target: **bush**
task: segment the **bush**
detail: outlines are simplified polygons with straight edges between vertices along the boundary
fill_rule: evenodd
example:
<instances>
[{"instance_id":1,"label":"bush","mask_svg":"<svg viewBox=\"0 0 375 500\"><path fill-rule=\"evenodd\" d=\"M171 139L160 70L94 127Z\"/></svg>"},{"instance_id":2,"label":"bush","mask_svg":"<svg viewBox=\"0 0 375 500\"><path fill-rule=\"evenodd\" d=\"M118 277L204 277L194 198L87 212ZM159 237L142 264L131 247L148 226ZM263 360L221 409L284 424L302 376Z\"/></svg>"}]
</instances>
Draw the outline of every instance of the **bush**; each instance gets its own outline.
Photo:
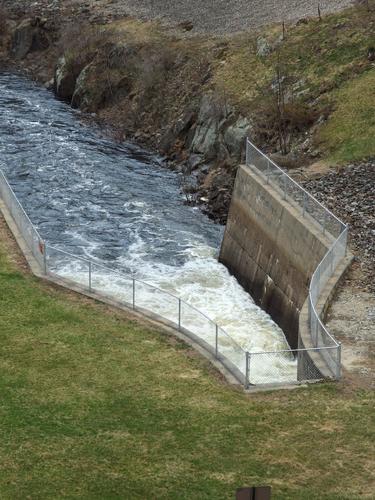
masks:
<instances>
[{"instance_id":1,"label":"bush","mask_svg":"<svg viewBox=\"0 0 375 500\"><path fill-rule=\"evenodd\" d=\"M8 32L7 16L8 18L7 12L4 8L0 6L0 44L2 44L2 38L6 36Z\"/></svg>"},{"instance_id":2,"label":"bush","mask_svg":"<svg viewBox=\"0 0 375 500\"><path fill-rule=\"evenodd\" d=\"M74 75L78 76L82 69L93 60L98 50L109 44L111 38L109 32L101 28L92 26L88 27L80 24L71 24L62 34L59 45L60 47L60 52L64 54L67 64Z\"/></svg>"}]
</instances>

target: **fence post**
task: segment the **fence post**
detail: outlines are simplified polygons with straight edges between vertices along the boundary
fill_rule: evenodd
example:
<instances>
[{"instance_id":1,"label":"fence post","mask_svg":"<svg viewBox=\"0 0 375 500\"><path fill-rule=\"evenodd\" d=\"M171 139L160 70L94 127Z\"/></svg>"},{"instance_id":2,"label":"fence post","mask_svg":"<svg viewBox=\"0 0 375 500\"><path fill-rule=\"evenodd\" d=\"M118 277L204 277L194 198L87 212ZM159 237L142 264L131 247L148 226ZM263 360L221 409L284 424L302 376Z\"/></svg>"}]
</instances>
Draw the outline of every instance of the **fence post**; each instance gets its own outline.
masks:
<instances>
[{"instance_id":1,"label":"fence post","mask_svg":"<svg viewBox=\"0 0 375 500\"><path fill-rule=\"evenodd\" d=\"M307 196L306 192L304 192L303 201L303 214L302 212L303 217L305 217L307 206Z\"/></svg>"},{"instance_id":2,"label":"fence post","mask_svg":"<svg viewBox=\"0 0 375 500\"><path fill-rule=\"evenodd\" d=\"M339 380L341 379L341 361L342 349L342 345L340 342L337 349L337 362L336 375L336 379Z\"/></svg>"},{"instance_id":3,"label":"fence post","mask_svg":"<svg viewBox=\"0 0 375 500\"><path fill-rule=\"evenodd\" d=\"M218 358L218 324L216 324L215 342L215 356L217 360Z\"/></svg>"},{"instance_id":4,"label":"fence post","mask_svg":"<svg viewBox=\"0 0 375 500\"><path fill-rule=\"evenodd\" d=\"M92 268L91 261L89 261L88 264L89 280L89 290L91 293L92 287Z\"/></svg>"},{"instance_id":5,"label":"fence post","mask_svg":"<svg viewBox=\"0 0 375 500\"><path fill-rule=\"evenodd\" d=\"M179 304L178 321L178 328L180 332L181 330L181 308L182 304L181 302L181 298L178 299Z\"/></svg>"},{"instance_id":6,"label":"fence post","mask_svg":"<svg viewBox=\"0 0 375 500\"><path fill-rule=\"evenodd\" d=\"M43 256L44 274L46 277L47 273L47 246L45 242L43 242L44 250Z\"/></svg>"},{"instance_id":7,"label":"fence post","mask_svg":"<svg viewBox=\"0 0 375 500\"><path fill-rule=\"evenodd\" d=\"M345 257L347 257L348 249L348 236L349 230L349 226L348 224L345 230L346 235L345 238Z\"/></svg>"},{"instance_id":8,"label":"fence post","mask_svg":"<svg viewBox=\"0 0 375 500\"><path fill-rule=\"evenodd\" d=\"M246 374L245 385L245 389L248 389L250 384L250 353L248 352L246 352Z\"/></svg>"},{"instance_id":9,"label":"fence post","mask_svg":"<svg viewBox=\"0 0 375 500\"><path fill-rule=\"evenodd\" d=\"M135 308L135 280L133 277L132 281L133 285L132 296L132 307L134 311Z\"/></svg>"},{"instance_id":10,"label":"fence post","mask_svg":"<svg viewBox=\"0 0 375 500\"><path fill-rule=\"evenodd\" d=\"M249 146L249 142L247 138L246 140L246 165L249 166L250 164L250 159Z\"/></svg>"}]
</instances>

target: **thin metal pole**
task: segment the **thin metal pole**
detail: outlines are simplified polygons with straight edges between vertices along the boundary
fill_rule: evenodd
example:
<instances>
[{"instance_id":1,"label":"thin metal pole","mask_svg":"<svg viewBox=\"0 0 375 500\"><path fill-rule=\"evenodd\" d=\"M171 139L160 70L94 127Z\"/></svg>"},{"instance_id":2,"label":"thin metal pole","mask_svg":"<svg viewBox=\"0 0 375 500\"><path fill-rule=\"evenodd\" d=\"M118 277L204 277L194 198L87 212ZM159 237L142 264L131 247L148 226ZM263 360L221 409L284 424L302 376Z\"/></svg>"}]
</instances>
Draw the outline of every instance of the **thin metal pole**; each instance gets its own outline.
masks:
<instances>
[{"instance_id":1,"label":"thin metal pole","mask_svg":"<svg viewBox=\"0 0 375 500\"><path fill-rule=\"evenodd\" d=\"M182 305L180 297L178 300L179 304L178 321L178 328L180 332L181 330L181 309Z\"/></svg>"},{"instance_id":2,"label":"thin metal pole","mask_svg":"<svg viewBox=\"0 0 375 500\"><path fill-rule=\"evenodd\" d=\"M245 388L248 389L250 384L250 353L248 352L246 352L246 373Z\"/></svg>"},{"instance_id":3,"label":"thin metal pole","mask_svg":"<svg viewBox=\"0 0 375 500\"><path fill-rule=\"evenodd\" d=\"M347 225L347 228L345 230L346 234L345 239L345 257L347 257L348 249L348 239L349 225Z\"/></svg>"},{"instance_id":4,"label":"thin metal pole","mask_svg":"<svg viewBox=\"0 0 375 500\"><path fill-rule=\"evenodd\" d=\"M340 342L337 349L337 367L336 376L337 380L340 380L341 376L341 361L342 349L342 345Z\"/></svg>"},{"instance_id":5,"label":"thin metal pole","mask_svg":"<svg viewBox=\"0 0 375 500\"><path fill-rule=\"evenodd\" d=\"M219 328L217 323L216 325L215 342L215 356L217 360L218 358L218 328Z\"/></svg>"},{"instance_id":6,"label":"thin metal pole","mask_svg":"<svg viewBox=\"0 0 375 500\"><path fill-rule=\"evenodd\" d=\"M267 184L269 184L270 174L270 163L268 158L267 160Z\"/></svg>"},{"instance_id":7,"label":"thin metal pole","mask_svg":"<svg viewBox=\"0 0 375 500\"><path fill-rule=\"evenodd\" d=\"M303 201L303 217L305 217L307 206L307 196L306 192L304 192Z\"/></svg>"},{"instance_id":8,"label":"thin metal pole","mask_svg":"<svg viewBox=\"0 0 375 500\"><path fill-rule=\"evenodd\" d=\"M45 242L43 242L43 247L44 251L43 255L44 271L44 275L47 275L47 246Z\"/></svg>"},{"instance_id":9,"label":"thin metal pole","mask_svg":"<svg viewBox=\"0 0 375 500\"><path fill-rule=\"evenodd\" d=\"M89 290L91 293L92 287L92 268L91 261L89 261L88 264L89 281Z\"/></svg>"},{"instance_id":10,"label":"thin metal pole","mask_svg":"<svg viewBox=\"0 0 375 500\"><path fill-rule=\"evenodd\" d=\"M286 177L284 174L283 178L284 182L283 181L284 186L284 190L283 199L286 200Z\"/></svg>"},{"instance_id":11,"label":"thin metal pole","mask_svg":"<svg viewBox=\"0 0 375 500\"><path fill-rule=\"evenodd\" d=\"M132 279L133 285L132 301L132 305L134 311L135 308L135 280L134 278Z\"/></svg>"},{"instance_id":12,"label":"thin metal pole","mask_svg":"<svg viewBox=\"0 0 375 500\"><path fill-rule=\"evenodd\" d=\"M327 212L324 213L323 229L323 234L325 234L326 230L326 225L327 221L326 220L327 216Z\"/></svg>"}]
</instances>

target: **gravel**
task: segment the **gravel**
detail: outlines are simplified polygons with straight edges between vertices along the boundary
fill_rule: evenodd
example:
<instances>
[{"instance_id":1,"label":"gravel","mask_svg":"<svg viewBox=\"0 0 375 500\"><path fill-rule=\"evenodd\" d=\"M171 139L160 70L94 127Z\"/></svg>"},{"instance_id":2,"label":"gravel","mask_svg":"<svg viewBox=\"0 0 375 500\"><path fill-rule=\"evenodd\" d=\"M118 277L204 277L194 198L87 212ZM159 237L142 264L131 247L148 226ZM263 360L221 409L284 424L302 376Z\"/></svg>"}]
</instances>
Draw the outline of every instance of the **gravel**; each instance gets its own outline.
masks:
<instances>
[{"instance_id":1,"label":"gravel","mask_svg":"<svg viewBox=\"0 0 375 500\"><path fill-rule=\"evenodd\" d=\"M344 167L338 171L329 173L315 180L310 180L303 182L304 187L314 194L318 200L323 203L345 222L349 224L350 238L350 245L362 268L363 288L370 292L375 292L375 158L366 162L362 162Z\"/></svg>"},{"instance_id":2,"label":"gravel","mask_svg":"<svg viewBox=\"0 0 375 500\"><path fill-rule=\"evenodd\" d=\"M175 25L181 23L192 22L193 32L213 34L226 34L255 28L276 22L291 21L311 16L318 17L318 2L320 6L322 15L342 9L352 4L352 0L286 0L142 0L37 0L33 2L26 0L2 0L0 3L12 9L31 9L45 13L56 10L84 13L89 17L97 14L107 19L119 18L129 15L148 20L153 19L161 19L164 23Z\"/></svg>"},{"instance_id":3,"label":"gravel","mask_svg":"<svg viewBox=\"0 0 375 500\"><path fill-rule=\"evenodd\" d=\"M318 15L318 2L310 0L193 0L185 1L175 0L118 0L116 4L120 4L133 15L140 15L145 18L150 19L158 17L176 24L185 21L192 21L195 31L207 33L220 34L231 33L257 27L275 22L297 20L303 17ZM351 4L352 0L320 0L321 12L323 14L344 8Z\"/></svg>"}]
</instances>

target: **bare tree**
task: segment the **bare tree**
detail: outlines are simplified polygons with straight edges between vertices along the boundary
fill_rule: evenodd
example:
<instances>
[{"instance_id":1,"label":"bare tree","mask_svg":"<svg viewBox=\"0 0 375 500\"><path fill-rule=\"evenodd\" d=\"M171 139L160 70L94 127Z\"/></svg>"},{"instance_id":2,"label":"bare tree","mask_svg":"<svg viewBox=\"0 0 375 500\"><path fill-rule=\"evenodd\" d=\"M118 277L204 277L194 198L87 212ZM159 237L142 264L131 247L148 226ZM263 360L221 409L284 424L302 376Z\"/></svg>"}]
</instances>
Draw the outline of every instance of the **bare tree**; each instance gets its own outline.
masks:
<instances>
[{"instance_id":1,"label":"bare tree","mask_svg":"<svg viewBox=\"0 0 375 500\"><path fill-rule=\"evenodd\" d=\"M288 80L287 76L285 73L285 68L282 64L280 50L277 54L276 73L276 110L277 118L278 136L280 149L283 154L287 154L289 151L289 143L285 117L286 103L287 80Z\"/></svg>"}]
</instances>

